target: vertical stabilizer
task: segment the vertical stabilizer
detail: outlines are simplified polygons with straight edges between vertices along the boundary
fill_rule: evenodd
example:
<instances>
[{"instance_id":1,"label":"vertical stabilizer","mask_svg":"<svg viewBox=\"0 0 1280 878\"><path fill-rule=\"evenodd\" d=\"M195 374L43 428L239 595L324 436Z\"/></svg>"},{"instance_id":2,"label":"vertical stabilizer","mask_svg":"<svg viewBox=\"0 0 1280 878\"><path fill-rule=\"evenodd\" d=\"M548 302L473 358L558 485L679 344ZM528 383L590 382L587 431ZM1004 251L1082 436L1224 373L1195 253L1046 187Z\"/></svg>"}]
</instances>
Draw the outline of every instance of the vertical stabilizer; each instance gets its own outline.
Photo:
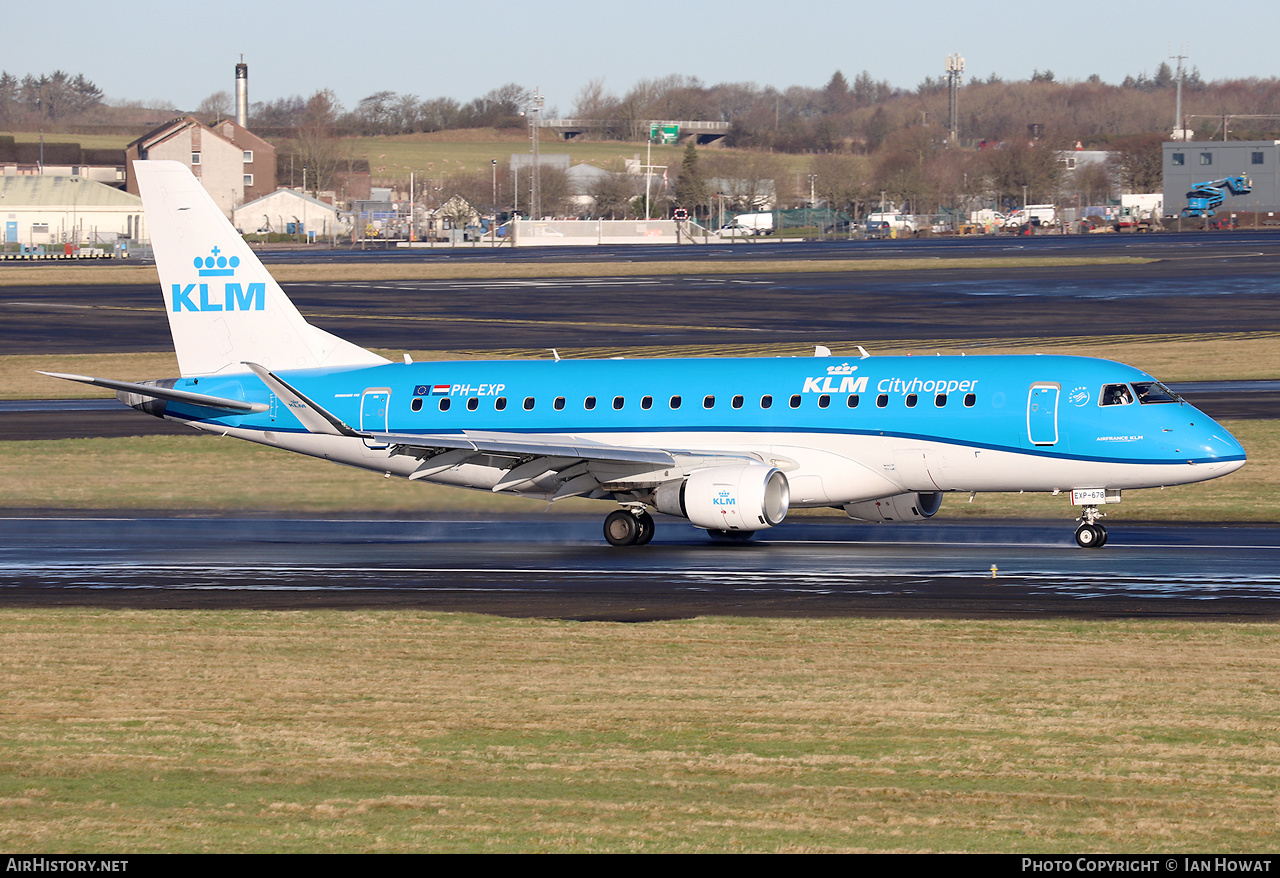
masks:
<instances>
[{"instance_id":1,"label":"vertical stabilizer","mask_svg":"<svg viewBox=\"0 0 1280 878\"><path fill-rule=\"evenodd\" d=\"M249 371L244 362L258 363L273 371L385 364L388 360L308 324L187 167L176 161L136 161L135 168L181 374L191 376Z\"/></svg>"}]
</instances>

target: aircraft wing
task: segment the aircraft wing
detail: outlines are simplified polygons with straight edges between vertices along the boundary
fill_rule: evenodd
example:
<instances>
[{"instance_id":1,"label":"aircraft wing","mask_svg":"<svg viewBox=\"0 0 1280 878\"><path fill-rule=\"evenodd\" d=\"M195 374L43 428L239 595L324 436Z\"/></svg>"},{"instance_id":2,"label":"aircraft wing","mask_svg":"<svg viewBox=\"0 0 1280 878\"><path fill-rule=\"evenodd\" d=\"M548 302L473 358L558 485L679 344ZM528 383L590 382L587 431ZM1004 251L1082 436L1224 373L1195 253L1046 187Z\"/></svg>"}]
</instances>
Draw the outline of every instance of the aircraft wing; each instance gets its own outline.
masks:
<instances>
[{"instance_id":1,"label":"aircraft wing","mask_svg":"<svg viewBox=\"0 0 1280 878\"><path fill-rule=\"evenodd\" d=\"M367 446L387 448L390 454L417 458L421 463L409 477L413 480L427 478L466 464L498 471L491 490L534 494L553 500L571 496L606 496L625 485L648 484L673 478L669 470L694 469L729 462L754 461L758 459L741 452L709 452L609 444L565 434L464 431L457 433L399 433L355 430L278 375L253 362L246 364L289 408L309 432L360 438Z\"/></svg>"},{"instance_id":2,"label":"aircraft wing","mask_svg":"<svg viewBox=\"0 0 1280 878\"><path fill-rule=\"evenodd\" d=\"M470 462L502 470L491 490L535 494L553 501L572 496L604 497L626 485L655 483L677 477L669 473L730 462L755 461L749 454L729 452L698 452L602 443L571 435L506 433L467 431L460 434L423 434L361 433L366 441L388 446L392 454L418 457L422 464L408 477L412 480L427 478Z\"/></svg>"}]
</instances>

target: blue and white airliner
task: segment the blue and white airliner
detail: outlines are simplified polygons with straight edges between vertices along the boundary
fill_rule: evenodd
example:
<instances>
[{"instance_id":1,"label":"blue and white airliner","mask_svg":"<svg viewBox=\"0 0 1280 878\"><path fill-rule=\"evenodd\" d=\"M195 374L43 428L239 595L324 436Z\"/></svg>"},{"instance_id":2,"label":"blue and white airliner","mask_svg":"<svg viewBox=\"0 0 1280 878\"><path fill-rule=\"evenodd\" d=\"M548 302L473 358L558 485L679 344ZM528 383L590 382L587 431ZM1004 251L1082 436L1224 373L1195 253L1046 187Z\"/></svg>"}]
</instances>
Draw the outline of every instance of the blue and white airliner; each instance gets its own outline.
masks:
<instances>
[{"instance_id":1,"label":"blue and white airliner","mask_svg":"<svg viewBox=\"0 0 1280 878\"><path fill-rule=\"evenodd\" d=\"M1108 538L1099 507L1120 501L1123 490L1179 485L1225 476L1245 464L1245 450L1223 427L1139 369L1100 359L1054 356L836 357L820 346L812 358L588 360L393 362L308 324L188 170L177 162L141 161L135 165L182 377L140 382L46 373L115 390L121 401L143 412L212 433L240 438L391 476L554 501L574 496L618 503L604 521L604 536L613 546L645 545L655 536L652 510L684 518L714 536L735 541L781 524L792 507L833 507L863 521L916 521L934 516L947 492L1047 492L1067 494L1080 510L1076 540L1081 547L1100 547Z\"/></svg>"}]
</instances>

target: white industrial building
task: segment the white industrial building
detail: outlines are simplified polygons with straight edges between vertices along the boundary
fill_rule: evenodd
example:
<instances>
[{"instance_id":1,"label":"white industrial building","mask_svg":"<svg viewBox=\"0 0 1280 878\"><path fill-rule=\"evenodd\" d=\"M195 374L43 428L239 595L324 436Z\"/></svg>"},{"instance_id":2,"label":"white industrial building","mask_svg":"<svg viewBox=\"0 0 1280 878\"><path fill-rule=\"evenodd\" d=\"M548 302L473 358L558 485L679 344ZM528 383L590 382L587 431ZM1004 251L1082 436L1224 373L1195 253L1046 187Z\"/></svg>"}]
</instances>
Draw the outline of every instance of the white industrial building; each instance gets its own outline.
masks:
<instances>
[{"instance_id":1,"label":"white industrial building","mask_svg":"<svg viewBox=\"0 0 1280 878\"><path fill-rule=\"evenodd\" d=\"M331 205L296 190L281 189L235 208L232 218L234 226L243 234L266 232L281 234L313 234L322 239L348 230L345 224L340 224L336 209Z\"/></svg>"},{"instance_id":2,"label":"white industrial building","mask_svg":"<svg viewBox=\"0 0 1280 878\"><path fill-rule=\"evenodd\" d=\"M142 240L147 238L140 197L80 176L47 176L0 176L0 218L4 219L4 249L12 251L22 247L39 246L113 244L119 240Z\"/></svg>"}]
</instances>

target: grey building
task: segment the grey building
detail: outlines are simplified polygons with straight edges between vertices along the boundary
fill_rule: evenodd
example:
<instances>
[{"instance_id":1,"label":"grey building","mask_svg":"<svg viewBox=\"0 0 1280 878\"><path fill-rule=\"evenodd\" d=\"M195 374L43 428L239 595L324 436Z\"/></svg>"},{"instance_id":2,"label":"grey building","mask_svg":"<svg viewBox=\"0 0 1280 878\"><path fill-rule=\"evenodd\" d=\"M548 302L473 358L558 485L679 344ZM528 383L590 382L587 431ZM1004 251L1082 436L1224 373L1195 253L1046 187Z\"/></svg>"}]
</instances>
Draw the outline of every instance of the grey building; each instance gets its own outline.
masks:
<instances>
[{"instance_id":1,"label":"grey building","mask_svg":"<svg viewBox=\"0 0 1280 878\"><path fill-rule=\"evenodd\" d=\"M1163 143L1163 182L1164 214L1176 217L1187 204L1187 194L1198 184L1240 175L1249 176L1252 181L1252 193L1235 197L1228 192L1225 201L1216 211L1219 216L1235 211L1254 212L1275 212L1280 219L1280 141L1184 141Z\"/></svg>"}]
</instances>

